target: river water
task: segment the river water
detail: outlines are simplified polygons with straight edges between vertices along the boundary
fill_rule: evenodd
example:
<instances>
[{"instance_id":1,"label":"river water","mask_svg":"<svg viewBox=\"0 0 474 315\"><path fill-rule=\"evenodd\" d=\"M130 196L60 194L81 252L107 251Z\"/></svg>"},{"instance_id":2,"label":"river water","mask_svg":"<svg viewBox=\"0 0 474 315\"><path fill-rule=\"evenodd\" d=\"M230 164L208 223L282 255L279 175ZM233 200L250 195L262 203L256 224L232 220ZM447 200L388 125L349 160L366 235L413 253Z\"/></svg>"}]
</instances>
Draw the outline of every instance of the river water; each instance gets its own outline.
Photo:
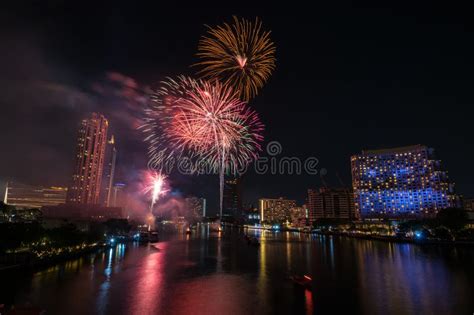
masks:
<instances>
[{"instance_id":1,"label":"river water","mask_svg":"<svg viewBox=\"0 0 474 315\"><path fill-rule=\"evenodd\" d=\"M189 236L178 234L164 235L160 243L144 245L128 243L39 271L1 274L0 302L39 306L51 314L385 314L474 314L474 249L466 248L423 246L327 236L314 236L296 233L248 231L261 239L260 247L250 246L244 241L242 231L229 229L223 233L210 232L205 227ZM308 274L314 279L311 291L296 287L287 277Z\"/></svg>"}]
</instances>

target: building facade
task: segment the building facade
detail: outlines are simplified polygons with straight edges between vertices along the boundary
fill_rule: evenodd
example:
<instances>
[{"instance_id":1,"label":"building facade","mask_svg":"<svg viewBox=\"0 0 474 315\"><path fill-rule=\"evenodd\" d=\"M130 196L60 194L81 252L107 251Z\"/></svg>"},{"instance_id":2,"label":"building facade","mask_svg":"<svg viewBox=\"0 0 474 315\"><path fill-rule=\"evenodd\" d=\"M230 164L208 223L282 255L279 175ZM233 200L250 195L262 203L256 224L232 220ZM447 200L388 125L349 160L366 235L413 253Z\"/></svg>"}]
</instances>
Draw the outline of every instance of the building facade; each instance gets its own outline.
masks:
<instances>
[{"instance_id":1,"label":"building facade","mask_svg":"<svg viewBox=\"0 0 474 315\"><path fill-rule=\"evenodd\" d=\"M434 150L423 145L411 146L391 149L364 151L360 154L351 157L352 179L356 211L360 212L362 218L387 218L434 217L439 210L450 207L455 206L457 198L454 193L454 185L449 182L447 174L442 168L441 162L434 157Z\"/></svg>"},{"instance_id":2,"label":"building facade","mask_svg":"<svg viewBox=\"0 0 474 315\"><path fill-rule=\"evenodd\" d=\"M109 206L114 207L119 207L126 208L127 204L127 197L125 193L126 184L122 183L115 183L113 187L113 192L111 197L110 204Z\"/></svg>"},{"instance_id":3,"label":"building facade","mask_svg":"<svg viewBox=\"0 0 474 315\"><path fill-rule=\"evenodd\" d=\"M241 182L240 178L236 177L226 177L224 182L223 201L223 215L226 216L239 217L242 213L241 187Z\"/></svg>"},{"instance_id":4,"label":"building facade","mask_svg":"<svg viewBox=\"0 0 474 315\"><path fill-rule=\"evenodd\" d=\"M296 207L296 200L288 200L283 198L273 199L264 198L259 200L260 221L267 223L279 223L284 222L291 219L291 209Z\"/></svg>"},{"instance_id":5,"label":"building facade","mask_svg":"<svg viewBox=\"0 0 474 315\"><path fill-rule=\"evenodd\" d=\"M79 129L76 146L76 154L72 179L67 196L67 203L92 204L99 204L99 200L101 189L107 140L108 120L102 115L94 112L89 118L82 120L81 125Z\"/></svg>"},{"instance_id":6,"label":"building facade","mask_svg":"<svg viewBox=\"0 0 474 315\"><path fill-rule=\"evenodd\" d=\"M44 206L52 206L65 203L66 200L67 188L63 187L46 187L26 185L14 182L7 183L5 192L4 201L7 204L15 206L19 208L31 209L34 208L39 209Z\"/></svg>"},{"instance_id":7,"label":"building facade","mask_svg":"<svg viewBox=\"0 0 474 315\"><path fill-rule=\"evenodd\" d=\"M307 205L304 205L300 207L295 207L290 209L290 221L292 226L295 227L303 227L307 225L308 217L308 210L306 206Z\"/></svg>"},{"instance_id":8,"label":"building facade","mask_svg":"<svg viewBox=\"0 0 474 315\"><path fill-rule=\"evenodd\" d=\"M206 213L207 203L205 198L191 197L189 197L185 199L185 200L187 208L191 217L195 218L197 220L202 220L202 218L206 217Z\"/></svg>"},{"instance_id":9,"label":"building facade","mask_svg":"<svg viewBox=\"0 0 474 315\"><path fill-rule=\"evenodd\" d=\"M308 199L309 221L312 223L320 219L349 219L353 220L358 218L355 208L352 190L345 188L328 188L324 187L319 189L308 189Z\"/></svg>"}]
</instances>

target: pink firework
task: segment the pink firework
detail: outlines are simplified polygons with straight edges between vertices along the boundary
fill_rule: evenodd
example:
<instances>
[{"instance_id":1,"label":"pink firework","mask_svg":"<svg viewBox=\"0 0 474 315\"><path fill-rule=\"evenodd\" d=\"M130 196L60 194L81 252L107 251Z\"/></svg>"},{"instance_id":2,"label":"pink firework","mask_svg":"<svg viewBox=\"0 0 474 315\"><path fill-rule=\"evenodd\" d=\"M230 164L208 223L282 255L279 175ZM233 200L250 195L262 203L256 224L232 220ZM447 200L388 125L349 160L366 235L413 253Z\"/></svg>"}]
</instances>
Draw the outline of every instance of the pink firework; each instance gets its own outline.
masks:
<instances>
[{"instance_id":1,"label":"pink firework","mask_svg":"<svg viewBox=\"0 0 474 315\"><path fill-rule=\"evenodd\" d=\"M222 162L224 165L224 169L234 171L246 165L256 158L261 148L263 125L260 121L257 113L249 108L246 103L238 99L237 94L229 87L218 82L200 81L195 81L192 89L187 91L187 96L177 99L175 103L175 110L167 134L171 142L175 143L178 148L189 151L203 159L217 171L222 169Z\"/></svg>"},{"instance_id":2,"label":"pink firework","mask_svg":"<svg viewBox=\"0 0 474 315\"><path fill-rule=\"evenodd\" d=\"M220 208L222 216L222 202L224 174L227 170L234 173L243 168L256 158L261 148L260 144L263 140L262 132L264 128L256 112L247 107L247 104L239 99L231 87L218 82L200 81L195 81L192 88L186 92L186 96L175 100L174 104L176 108L167 133L170 140L181 150L187 150L196 155L220 175Z\"/></svg>"},{"instance_id":3,"label":"pink firework","mask_svg":"<svg viewBox=\"0 0 474 315\"><path fill-rule=\"evenodd\" d=\"M152 212L154 206L161 196L165 194L168 190L165 187L166 182L165 181L167 177L164 175L160 173L154 172L148 172L147 175L147 184L144 191L146 194L150 193L151 197L150 212Z\"/></svg>"},{"instance_id":4,"label":"pink firework","mask_svg":"<svg viewBox=\"0 0 474 315\"><path fill-rule=\"evenodd\" d=\"M223 157L226 170L234 170L242 169L256 157L261 148L263 125L260 121L257 113L249 108L246 103L239 100L235 91L231 88L218 82L213 83L180 76L176 79L169 78L161 83L159 88L151 97L151 103L145 111L145 122L141 127L148 145L150 161L154 169L161 169L164 163L171 159L183 156L197 160L203 161L215 171L222 168Z\"/></svg>"},{"instance_id":5,"label":"pink firework","mask_svg":"<svg viewBox=\"0 0 474 315\"><path fill-rule=\"evenodd\" d=\"M162 169L164 164L174 158L178 158L182 155L185 148L172 141L168 132L171 126L172 121L177 109L176 102L183 98L187 97L188 91L193 89L196 82L192 79L180 75L177 79L168 78L164 81L160 82L160 86L150 97L150 101L145 111L144 124L139 127L145 135L145 140L148 144L148 151L150 159L149 166L154 169Z\"/></svg>"},{"instance_id":6,"label":"pink firework","mask_svg":"<svg viewBox=\"0 0 474 315\"><path fill-rule=\"evenodd\" d=\"M261 148L263 126L256 112L249 108L246 103L240 100L237 93L229 86L216 81L212 82L192 79L181 75L176 80L167 79L152 97L151 107L147 109L145 123L142 128L146 135L145 139L149 144L150 159L152 166L160 165L172 158L178 158L184 156L198 162L197 167L206 166L220 175L220 194L221 216L222 212L223 181L225 172L237 173L242 170L251 162L256 159Z\"/></svg>"}]
</instances>

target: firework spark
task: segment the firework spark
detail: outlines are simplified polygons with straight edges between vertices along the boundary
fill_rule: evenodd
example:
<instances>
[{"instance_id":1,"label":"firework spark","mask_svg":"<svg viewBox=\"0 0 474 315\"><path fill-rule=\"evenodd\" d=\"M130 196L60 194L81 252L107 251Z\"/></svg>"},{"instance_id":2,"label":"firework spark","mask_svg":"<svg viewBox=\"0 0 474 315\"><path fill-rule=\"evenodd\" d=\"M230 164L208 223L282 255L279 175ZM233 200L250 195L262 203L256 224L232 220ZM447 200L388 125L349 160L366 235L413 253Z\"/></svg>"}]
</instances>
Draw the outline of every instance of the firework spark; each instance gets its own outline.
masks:
<instances>
[{"instance_id":1,"label":"firework spark","mask_svg":"<svg viewBox=\"0 0 474 315\"><path fill-rule=\"evenodd\" d=\"M256 112L247 107L247 104L239 99L231 87L220 82L196 81L193 89L187 92L187 97L179 99L176 103L177 109L168 132L172 141L180 147L186 148L195 153L220 175L220 212L222 216L222 208L224 175L225 171L235 172L257 158L257 154L261 149L260 144L263 139L261 134L263 127Z\"/></svg>"},{"instance_id":2,"label":"firework spark","mask_svg":"<svg viewBox=\"0 0 474 315\"><path fill-rule=\"evenodd\" d=\"M247 101L257 95L259 90L269 78L275 67L275 52L276 48L270 38L270 32L263 30L261 22L257 19L253 22L243 19L239 19L234 16L234 22L230 24L225 23L214 28L208 26L208 31L207 36L203 36L199 43L197 56L202 60L194 65L203 67L198 73L207 79L217 79L239 91L240 96L243 100Z\"/></svg>"},{"instance_id":3,"label":"firework spark","mask_svg":"<svg viewBox=\"0 0 474 315\"><path fill-rule=\"evenodd\" d=\"M146 193L150 193L151 197L150 210L150 212L152 212L154 206L159 199L161 195L164 195L167 191L165 188L165 184L166 176L160 173L156 172L151 172L147 174L147 185L144 192Z\"/></svg>"},{"instance_id":4,"label":"firework spark","mask_svg":"<svg viewBox=\"0 0 474 315\"><path fill-rule=\"evenodd\" d=\"M160 82L160 85L151 96L149 105L145 110L144 124L139 127L145 134L145 140L148 144L148 151L150 158L149 167L153 169L162 169L167 161L173 158L179 158L183 153L184 147L176 145L170 137L168 132L177 109L176 102L181 99L187 96L187 91L194 89L195 81L183 76L181 76L176 79L168 78L164 81Z\"/></svg>"},{"instance_id":5,"label":"firework spark","mask_svg":"<svg viewBox=\"0 0 474 315\"><path fill-rule=\"evenodd\" d=\"M216 172L221 168L223 153L225 157L225 169L234 171L242 168L257 157L257 153L261 150L260 144L263 139L261 134L263 127L256 112L250 109L245 102L240 101L232 88L222 83L199 80L194 80L188 77L181 76L176 79L169 78L161 83L160 87L151 97L151 105L145 112L146 116L145 123L142 127L148 147L150 158L154 165L162 166L169 158L178 158L184 155L199 161L206 161L206 165Z\"/></svg>"},{"instance_id":6,"label":"firework spark","mask_svg":"<svg viewBox=\"0 0 474 315\"><path fill-rule=\"evenodd\" d=\"M231 87L216 81L212 82L180 77L176 80L168 79L155 94L153 107L148 112L147 124L144 128L148 135L146 139L149 143L149 151L152 160L164 161L171 156L182 156L185 152L187 156L194 158L199 162L198 166L205 166L220 174L221 206L222 211L222 201L223 179L225 171L235 173L245 168L252 160L256 159L261 148L263 125L260 121L257 113L250 109L245 102L241 101Z\"/></svg>"}]
</instances>

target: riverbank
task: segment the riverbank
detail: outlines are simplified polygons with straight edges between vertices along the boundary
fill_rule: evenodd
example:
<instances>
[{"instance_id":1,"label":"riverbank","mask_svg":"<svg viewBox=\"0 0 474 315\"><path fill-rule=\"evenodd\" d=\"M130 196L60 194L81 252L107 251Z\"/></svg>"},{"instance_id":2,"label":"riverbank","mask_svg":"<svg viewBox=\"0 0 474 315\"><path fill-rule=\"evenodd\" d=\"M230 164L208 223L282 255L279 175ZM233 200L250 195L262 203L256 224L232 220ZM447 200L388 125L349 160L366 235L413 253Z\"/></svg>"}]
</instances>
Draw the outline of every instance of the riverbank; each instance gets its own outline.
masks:
<instances>
[{"instance_id":1,"label":"riverbank","mask_svg":"<svg viewBox=\"0 0 474 315\"><path fill-rule=\"evenodd\" d=\"M350 232L328 231L293 228L281 228L276 229L271 227L268 227L245 225L240 226L247 229L281 232L292 232L308 234L328 236L333 236L344 237L368 240L373 240L390 242L401 243L406 243L422 245L443 245L466 246L474 246L474 240L452 240L454 241L417 237L412 238L408 237L385 235L363 234L365 233Z\"/></svg>"},{"instance_id":2,"label":"riverbank","mask_svg":"<svg viewBox=\"0 0 474 315\"><path fill-rule=\"evenodd\" d=\"M45 251L41 252L36 252L28 250L23 250L21 251L8 253L0 256L0 273L21 269L31 269L44 268L44 267L80 257L95 252L99 252L108 247L105 243L95 243L91 244L85 244L81 246L70 247L51 250L46 253Z\"/></svg>"}]
</instances>

